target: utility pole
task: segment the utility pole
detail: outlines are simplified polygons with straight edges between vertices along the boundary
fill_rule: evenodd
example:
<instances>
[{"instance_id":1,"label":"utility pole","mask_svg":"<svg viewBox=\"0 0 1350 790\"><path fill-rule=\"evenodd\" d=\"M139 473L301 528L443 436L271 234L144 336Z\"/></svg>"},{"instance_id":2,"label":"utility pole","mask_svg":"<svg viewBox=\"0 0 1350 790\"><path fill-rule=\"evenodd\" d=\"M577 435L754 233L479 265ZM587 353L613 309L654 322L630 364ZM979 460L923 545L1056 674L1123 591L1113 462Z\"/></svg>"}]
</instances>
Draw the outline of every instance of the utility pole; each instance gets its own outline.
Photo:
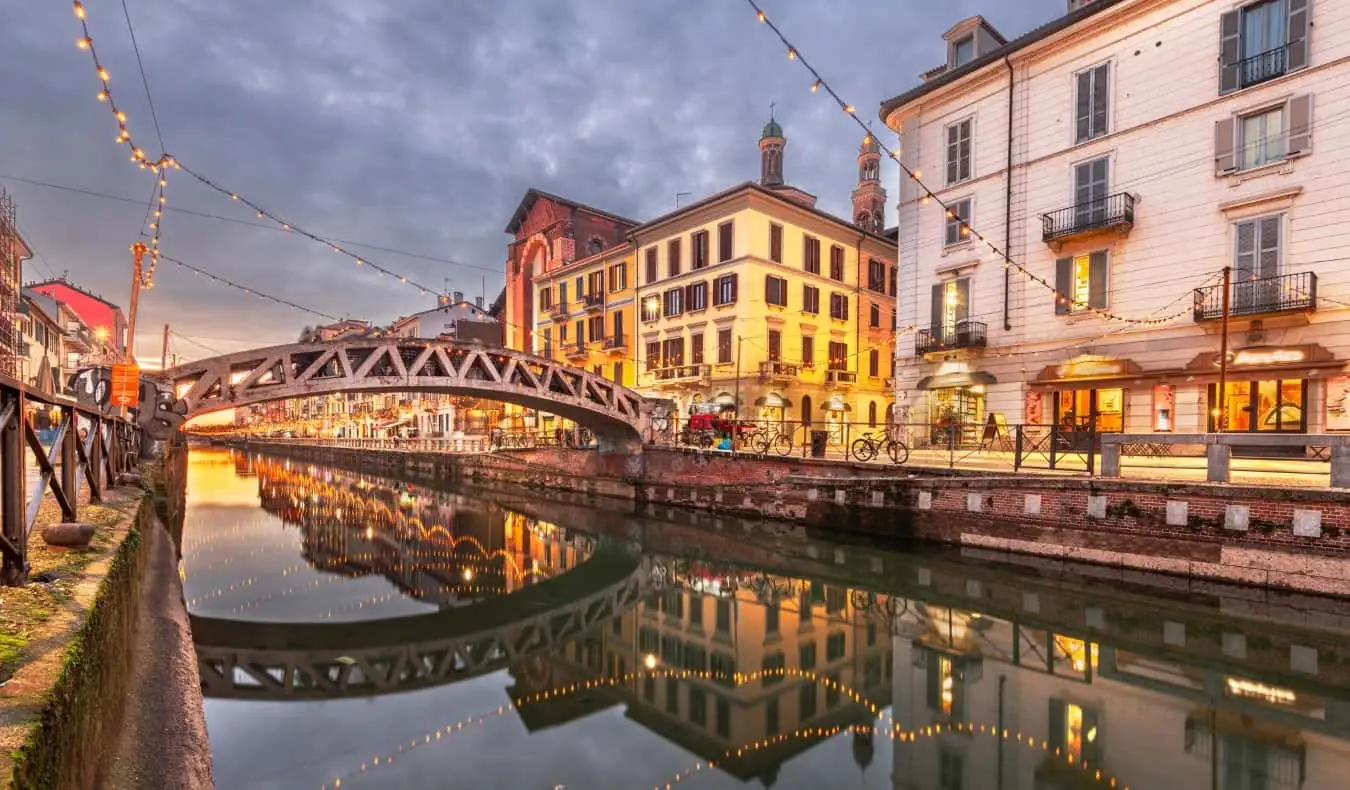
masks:
<instances>
[{"instance_id":1,"label":"utility pole","mask_svg":"<svg viewBox=\"0 0 1350 790\"><path fill-rule=\"evenodd\" d=\"M168 323L164 323L161 359L161 370L168 370L169 343L170 328Z\"/></svg>"},{"instance_id":2,"label":"utility pole","mask_svg":"<svg viewBox=\"0 0 1350 790\"><path fill-rule=\"evenodd\" d=\"M1223 270L1222 299L1222 314L1221 345L1219 359L1219 375L1217 387L1216 432L1220 433L1224 431L1227 413L1226 398L1226 380L1228 364L1228 353L1230 310L1231 266L1225 266Z\"/></svg>"},{"instance_id":3,"label":"utility pole","mask_svg":"<svg viewBox=\"0 0 1350 790\"><path fill-rule=\"evenodd\" d=\"M141 289L143 256L148 250L147 246L139 240L135 244L131 245L130 250L133 254L133 280L130 301L125 352L128 360L134 363L134 348L139 298Z\"/></svg>"},{"instance_id":4,"label":"utility pole","mask_svg":"<svg viewBox=\"0 0 1350 790\"><path fill-rule=\"evenodd\" d=\"M740 395L741 373L741 352L742 336L738 335L737 340L735 375L735 383L732 438L734 448L739 431L739 417Z\"/></svg>"}]
</instances>

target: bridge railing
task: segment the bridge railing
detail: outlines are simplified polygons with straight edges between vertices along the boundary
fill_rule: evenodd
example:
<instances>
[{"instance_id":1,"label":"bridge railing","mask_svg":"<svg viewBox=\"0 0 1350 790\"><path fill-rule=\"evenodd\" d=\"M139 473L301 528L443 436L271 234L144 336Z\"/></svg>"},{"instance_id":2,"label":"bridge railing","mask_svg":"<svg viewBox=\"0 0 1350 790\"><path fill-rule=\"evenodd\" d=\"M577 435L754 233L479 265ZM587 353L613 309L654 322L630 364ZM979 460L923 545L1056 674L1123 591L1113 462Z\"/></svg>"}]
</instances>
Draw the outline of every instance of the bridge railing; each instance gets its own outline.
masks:
<instances>
[{"instance_id":1,"label":"bridge railing","mask_svg":"<svg viewBox=\"0 0 1350 790\"><path fill-rule=\"evenodd\" d=\"M104 490L117 485L123 474L136 468L140 454L142 434L140 427L127 419L80 405L69 397L40 392L0 374L0 515L3 525L0 548L3 554L0 583L10 586L25 584L29 570L28 543L42 504L49 491L58 505L63 523L79 521L81 485L88 483L89 503L101 503ZM28 458L30 451L36 462L36 476L30 479Z\"/></svg>"},{"instance_id":2,"label":"bridge railing","mask_svg":"<svg viewBox=\"0 0 1350 790\"><path fill-rule=\"evenodd\" d=\"M486 436L469 436L449 438L402 438L392 437L368 438L275 437L260 435L228 434L216 434L222 438L256 440L276 444L292 444L308 446L322 446L355 449L386 450L399 450L413 452L465 453L482 453L490 450L490 438Z\"/></svg>"}]
</instances>

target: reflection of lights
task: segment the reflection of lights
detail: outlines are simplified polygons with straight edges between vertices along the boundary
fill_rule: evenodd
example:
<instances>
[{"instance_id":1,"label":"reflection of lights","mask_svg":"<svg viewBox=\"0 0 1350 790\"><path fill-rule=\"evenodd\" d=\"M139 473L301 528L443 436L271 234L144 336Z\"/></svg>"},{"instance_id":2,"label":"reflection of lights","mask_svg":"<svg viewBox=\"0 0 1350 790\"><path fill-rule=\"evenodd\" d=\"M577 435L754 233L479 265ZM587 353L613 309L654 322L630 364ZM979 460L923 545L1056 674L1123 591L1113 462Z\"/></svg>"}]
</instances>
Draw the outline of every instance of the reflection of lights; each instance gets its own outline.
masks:
<instances>
[{"instance_id":1,"label":"reflection of lights","mask_svg":"<svg viewBox=\"0 0 1350 790\"><path fill-rule=\"evenodd\" d=\"M374 536L374 532L373 527L367 527L365 531L365 536L366 540L372 540Z\"/></svg>"},{"instance_id":2,"label":"reflection of lights","mask_svg":"<svg viewBox=\"0 0 1350 790\"><path fill-rule=\"evenodd\" d=\"M465 581L472 581L474 575L472 569L465 568L462 575Z\"/></svg>"},{"instance_id":3,"label":"reflection of lights","mask_svg":"<svg viewBox=\"0 0 1350 790\"><path fill-rule=\"evenodd\" d=\"M1291 690L1284 688L1271 686L1261 683L1238 678L1225 678L1228 693L1234 696L1254 698L1270 703L1287 705L1296 702L1296 694Z\"/></svg>"},{"instance_id":4,"label":"reflection of lights","mask_svg":"<svg viewBox=\"0 0 1350 790\"><path fill-rule=\"evenodd\" d=\"M644 666L648 669L653 669L657 666L658 662L657 658L654 654L648 653L644 658Z\"/></svg>"}]
</instances>

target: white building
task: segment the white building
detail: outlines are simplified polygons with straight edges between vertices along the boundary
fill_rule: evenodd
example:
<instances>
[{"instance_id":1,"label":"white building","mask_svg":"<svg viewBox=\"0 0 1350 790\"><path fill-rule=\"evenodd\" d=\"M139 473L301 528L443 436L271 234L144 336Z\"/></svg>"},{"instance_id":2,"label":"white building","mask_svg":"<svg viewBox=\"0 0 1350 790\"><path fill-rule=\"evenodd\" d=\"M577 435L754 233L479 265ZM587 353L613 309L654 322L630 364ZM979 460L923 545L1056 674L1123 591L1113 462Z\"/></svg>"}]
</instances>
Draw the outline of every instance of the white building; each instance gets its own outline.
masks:
<instances>
[{"instance_id":1,"label":"white building","mask_svg":"<svg viewBox=\"0 0 1350 790\"><path fill-rule=\"evenodd\" d=\"M1232 267L1226 431L1350 431L1350 381L1342 373L1350 347L1350 261L1342 251L1350 238L1341 210L1350 208L1350 177L1337 155L1350 136L1350 3L1325 0L1070 0L1068 14L1009 41L979 16L960 22L945 35L947 63L927 73L922 84L882 104L881 117L900 138L900 159L927 187L901 176L898 406L911 422L936 422L943 415L978 424L999 413L1011 424L1095 426L1101 430L1198 432L1213 429L1223 304L1220 271ZM1045 284L1035 283L983 242L988 241ZM938 199L970 224L948 219ZM1158 326L1120 320L1168 319Z\"/></svg>"},{"instance_id":2,"label":"white building","mask_svg":"<svg viewBox=\"0 0 1350 790\"><path fill-rule=\"evenodd\" d=\"M67 371L62 368L63 357L62 350L63 331L56 317L57 307L55 301L41 294L25 291L22 295L19 323L21 331L21 341L18 348L19 378L22 382L43 392L54 394L64 391L67 378L73 370Z\"/></svg>"},{"instance_id":3,"label":"white building","mask_svg":"<svg viewBox=\"0 0 1350 790\"><path fill-rule=\"evenodd\" d=\"M493 322L481 304L474 304L463 299L462 293L455 291L453 299L441 296L437 307L399 318L390 326L389 335L395 337L424 338L436 338L443 335L455 337L457 325L461 321L484 323Z\"/></svg>"}]
</instances>

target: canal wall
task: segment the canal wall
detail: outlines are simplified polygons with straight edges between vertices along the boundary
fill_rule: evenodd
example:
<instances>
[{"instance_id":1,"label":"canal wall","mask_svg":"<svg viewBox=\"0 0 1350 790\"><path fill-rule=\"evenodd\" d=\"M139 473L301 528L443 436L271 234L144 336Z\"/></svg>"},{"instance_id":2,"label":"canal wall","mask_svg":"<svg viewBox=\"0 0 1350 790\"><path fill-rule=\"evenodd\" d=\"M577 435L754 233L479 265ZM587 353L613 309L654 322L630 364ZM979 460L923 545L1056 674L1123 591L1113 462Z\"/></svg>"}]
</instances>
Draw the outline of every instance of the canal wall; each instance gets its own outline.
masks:
<instances>
[{"instance_id":1,"label":"canal wall","mask_svg":"<svg viewBox=\"0 0 1350 790\"><path fill-rule=\"evenodd\" d=\"M395 476L557 490L748 517L787 520L824 530L923 540L971 547L1006 555L1016 554L1322 594L1350 597L1350 493L1340 491L1015 475L961 474L934 476L879 474L877 466L794 458L772 458L650 447L641 456L604 455L593 451L550 448L472 455L362 450L290 443L250 442L247 448Z\"/></svg>"}]
</instances>

